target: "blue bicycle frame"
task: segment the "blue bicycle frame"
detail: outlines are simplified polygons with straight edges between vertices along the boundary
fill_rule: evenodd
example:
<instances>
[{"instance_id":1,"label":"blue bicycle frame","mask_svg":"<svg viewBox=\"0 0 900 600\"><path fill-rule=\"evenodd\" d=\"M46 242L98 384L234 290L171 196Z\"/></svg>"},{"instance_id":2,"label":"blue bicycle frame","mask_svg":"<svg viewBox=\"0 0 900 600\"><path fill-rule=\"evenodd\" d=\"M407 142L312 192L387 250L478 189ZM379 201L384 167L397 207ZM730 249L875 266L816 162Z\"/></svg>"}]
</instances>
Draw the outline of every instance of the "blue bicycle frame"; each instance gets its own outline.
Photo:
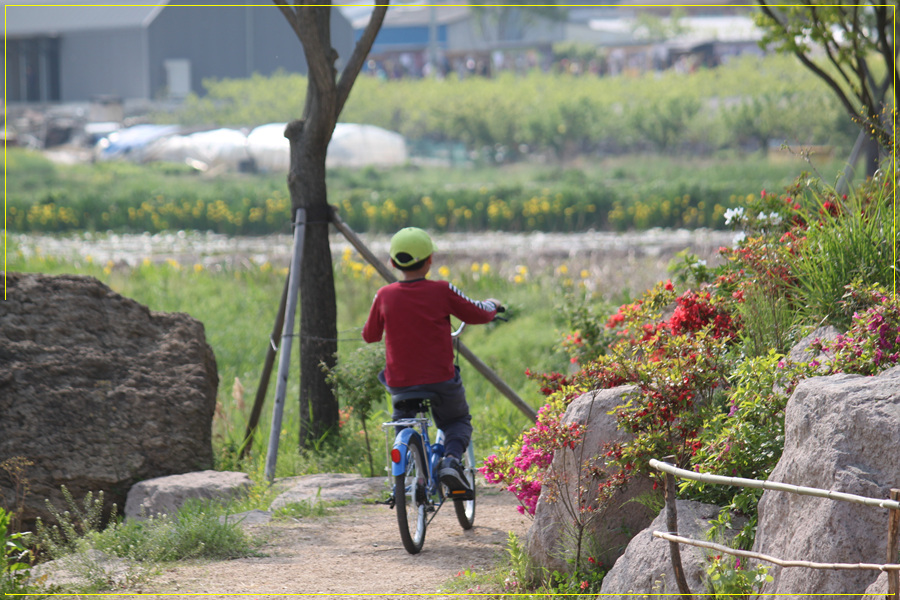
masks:
<instances>
[{"instance_id":1,"label":"blue bicycle frame","mask_svg":"<svg viewBox=\"0 0 900 600\"><path fill-rule=\"evenodd\" d=\"M471 441L462 459L463 469L472 493L461 490L450 492L439 480L438 467L444 455L444 433L438 428L433 445L429 437L430 420L428 416L431 401L436 399L437 395L431 392L405 392L392 397L394 403L413 403L417 417L382 423L386 432L393 428L397 430L390 453L391 465L392 494L388 504L397 511L397 518L403 545L410 554L421 552L427 527L445 501L452 494L465 494L461 496L452 497L458 522L466 530L473 528L475 512L475 480L474 453ZM463 322L451 336L458 337L465 327Z\"/></svg>"},{"instance_id":2,"label":"blue bicycle frame","mask_svg":"<svg viewBox=\"0 0 900 600\"><path fill-rule=\"evenodd\" d=\"M404 547L412 554L418 553L423 546L426 528L446 500L452 499L459 524L465 529L473 527L475 508L475 496L467 494L465 498L449 498L449 492L439 480L438 467L444 455L444 433L438 429L433 444L429 436L428 401L434 398L433 394L419 392L402 394L394 397L398 401L417 401L418 417L401 419L381 424L385 429L398 428L390 453L391 461L392 495L389 505L397 510L397 518ZM464 471L473 491L475 487L474 453L471 442L463 458Z\"/></svg>"}]
</instances>

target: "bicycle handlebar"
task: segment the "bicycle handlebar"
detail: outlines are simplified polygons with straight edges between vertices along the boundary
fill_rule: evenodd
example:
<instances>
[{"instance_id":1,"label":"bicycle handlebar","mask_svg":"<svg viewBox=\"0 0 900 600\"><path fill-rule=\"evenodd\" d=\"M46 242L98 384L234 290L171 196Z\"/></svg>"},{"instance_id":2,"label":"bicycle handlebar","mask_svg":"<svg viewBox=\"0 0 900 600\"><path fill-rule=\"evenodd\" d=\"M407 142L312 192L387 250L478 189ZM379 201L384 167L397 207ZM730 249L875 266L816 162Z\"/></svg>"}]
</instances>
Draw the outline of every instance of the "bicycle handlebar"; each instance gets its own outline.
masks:
<instances>
[{"instance_id":1,"label":"bicycle handlebar","mask_svg":"<svg viewBox=\"0 0 900 600\"><path fill-rule=\"evenodd\" d=\"M451 337L455 338L459 337L468 324L465 322L460 322L459 326L456 330L451 333ZM501 313L506 312L506 307L502 306L497 307L496 311L498 314ZM496 314L493 320L508 321L508 319L497 315Z\"/></svg>"}]
</instances>

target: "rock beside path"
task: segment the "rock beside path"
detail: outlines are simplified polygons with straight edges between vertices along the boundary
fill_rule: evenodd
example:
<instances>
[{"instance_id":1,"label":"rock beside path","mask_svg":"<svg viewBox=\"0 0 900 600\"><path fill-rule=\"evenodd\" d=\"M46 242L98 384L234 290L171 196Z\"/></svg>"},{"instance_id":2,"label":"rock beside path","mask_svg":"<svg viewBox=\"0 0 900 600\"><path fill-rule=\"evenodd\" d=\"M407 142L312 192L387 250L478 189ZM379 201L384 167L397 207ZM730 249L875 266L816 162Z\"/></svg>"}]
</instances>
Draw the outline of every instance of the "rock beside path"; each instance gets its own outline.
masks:
<instances>
[{"instance_id":1,"label":"rock beside path","mask_svg":"<svg viewBox=\"0 0 900 600\"><path fill-rule=\"evenodd\" d=\"M653 536L653 531L668 532L665 508L650 525L633 538L622 555L603 579L600 593L611 600L625 600L632 594L675 594L679 591L672 567L669 541ZM706 541L708 532L721 509L717 506L686 500L678 500L676 504L678 531L679 536ZM691 592L697 594L705 592L705 583L708 551L692 546L682 545L679 550L686 581ZM732 536L746 523L746 519L734 516ZM718 542L728 545L728 540Z\"/></svg>"},{"instance_id":2,"label":"rock beside path","mask_svg":"<svg viewBox=\"0 0 900 600\"><path fill-rule=\"evenodd\" d=\"M206 470L150 479L135 484L128 493L125 508L125 518L142 518L163 514L171 514L175 512L190 499L205 500L220 500L225 501L246 491L253 483L247 474L239 472L225 472Z\"/></svg>"},{"instance_id":3,"label":"rock beside path","mask_svg":"<svg viewBox=\"0 0 900 600\"><path fill-rule=\"evenodd\" d=\"M304 502L359 500L378 497L382 491L387 491L386 477L365 477L355 474L314 474L304 476L287 478L278 481L277 485L287 488L271 504L269 510L274 511L289 504Z\"/></svg>"},{"instance_id":4,"label":"rock beside path","mask_svg":"<svg viewBox=\"0 0 900 600\"><path fill-rule=\"evenodd\" d=\"M575 448L556 452L537 503L533 522L528 534L526 549L532 560L540 567L561 572L569 572L573 569L568 559L573 556L573 512L579 508L578 491L580 485L590 486L584 464L596 457L599 468L606 468L604 444L629 440L631 435L618 430L614 411L636 390L635 386L621 386L615 388L591 391L572 401L562 419L564 426L575 423L587 426L581 441ZM647 526L655 515L645 506L632 500L652 491L652 483L647 476L634 477L626 487L618 489L604 507L596 510L590 519L582 515L578 515L588 523L585 529L586 536L599 551L594 558L603 564L610 565L622 554L634 534ZM561 496L568 495L568 501Z\"/></svg>"},{"instance_id":5,"label":"rock beside path","mask_svg":"<svg viewBox=\"0 0 900 600\"><path fill-rule=\"evenodd\" d=\"M6 272L7 296L0 309L0 458L22 457L22 474L31 489L25 497L24 524L30 527L35 517L51 518L45 506L45 498L59 509L67 508L60 487L65 486L79 503L86 493L104 491L105 500L123 507L129 488L137 481L212 467L211 427L218 383L215 356L206 341L203 325L188 315L159 313L118 294L92 277ZM11 509L17 499L16 483L6 470L0 470L0 505Z\"/></svg>"},{"instance_id":6,"label":"rock beside path","mask_svg":"<svg viewBox=\"0 0 900 600\"><path fill-rule=\"evenodd\" d=\"M890 489L900 487L900 464L897 460L896 444L900 436L900 366L871 377L842 374L811 378L800 383L789 400L785 413L785 440L783 456L769 478L773 481L882 499L889 498ZM803 496L777 491L764 491L759 504L759 520L754 550L786 560L805 560L822 563L883 563L887 553L887 515L884 509L818 497ZM762 594L860 594L877 579L878 571L848 570L816 570L773 566L770 572L774 580L763 587Z\"/></svg>"}]
</instances>

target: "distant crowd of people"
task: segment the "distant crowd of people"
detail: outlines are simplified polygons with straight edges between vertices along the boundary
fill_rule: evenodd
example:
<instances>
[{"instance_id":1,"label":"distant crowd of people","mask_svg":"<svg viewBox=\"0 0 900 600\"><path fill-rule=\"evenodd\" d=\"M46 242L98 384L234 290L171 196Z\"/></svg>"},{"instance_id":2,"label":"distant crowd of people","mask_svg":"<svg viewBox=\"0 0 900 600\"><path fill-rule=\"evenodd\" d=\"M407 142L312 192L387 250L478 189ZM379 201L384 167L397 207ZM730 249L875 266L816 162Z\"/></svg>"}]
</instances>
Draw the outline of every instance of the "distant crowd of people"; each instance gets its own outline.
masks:
<instances>
[{"instance_id":1,"label":"distant crowd of people","mask_svg":"<svg viewBox=\"0 0 900 600\"><path fill-rule=\"evenodd\" d=\"M384 80L392 80L408 78L444 78L453 73L460 79L472 77L492 77L502 72L514 72L522 75L537 69L543 72L567 73L574 76L612 76L628 73L637 74L652 70L662 70L673 68L681 72L692 72L706 61L703 56L692 54L673 55L664 47L639 48L629 52L619 48L587 57L576 57L558 54L550 49L532 49L517 51L500 51L454 55L440 54L430 61L428 50L383 54L370 59L363 70L364 74Z\"/></svg>"}]
</instances>

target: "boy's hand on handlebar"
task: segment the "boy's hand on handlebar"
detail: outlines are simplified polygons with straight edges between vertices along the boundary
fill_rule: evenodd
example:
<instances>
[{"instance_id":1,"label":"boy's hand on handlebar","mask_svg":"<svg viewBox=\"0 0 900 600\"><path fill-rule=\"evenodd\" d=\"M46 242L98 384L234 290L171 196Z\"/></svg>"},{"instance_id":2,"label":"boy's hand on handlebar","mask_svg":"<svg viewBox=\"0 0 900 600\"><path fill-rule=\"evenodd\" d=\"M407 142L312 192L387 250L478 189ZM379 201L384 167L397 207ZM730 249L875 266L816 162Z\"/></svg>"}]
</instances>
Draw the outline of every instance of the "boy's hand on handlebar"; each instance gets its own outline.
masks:
<instances>
[{"instance_id":1,"label":"boy's hand on handlebar","mask_svg":"<svg viewBox=\"0 0 900 600\"><path fill-rule=\"evenodd\" d=\"M501 313L506 311L506 309L499 300L492 298L490 298L486 301L494 304L498 313Z\"/></svg>"}]
</instances>

